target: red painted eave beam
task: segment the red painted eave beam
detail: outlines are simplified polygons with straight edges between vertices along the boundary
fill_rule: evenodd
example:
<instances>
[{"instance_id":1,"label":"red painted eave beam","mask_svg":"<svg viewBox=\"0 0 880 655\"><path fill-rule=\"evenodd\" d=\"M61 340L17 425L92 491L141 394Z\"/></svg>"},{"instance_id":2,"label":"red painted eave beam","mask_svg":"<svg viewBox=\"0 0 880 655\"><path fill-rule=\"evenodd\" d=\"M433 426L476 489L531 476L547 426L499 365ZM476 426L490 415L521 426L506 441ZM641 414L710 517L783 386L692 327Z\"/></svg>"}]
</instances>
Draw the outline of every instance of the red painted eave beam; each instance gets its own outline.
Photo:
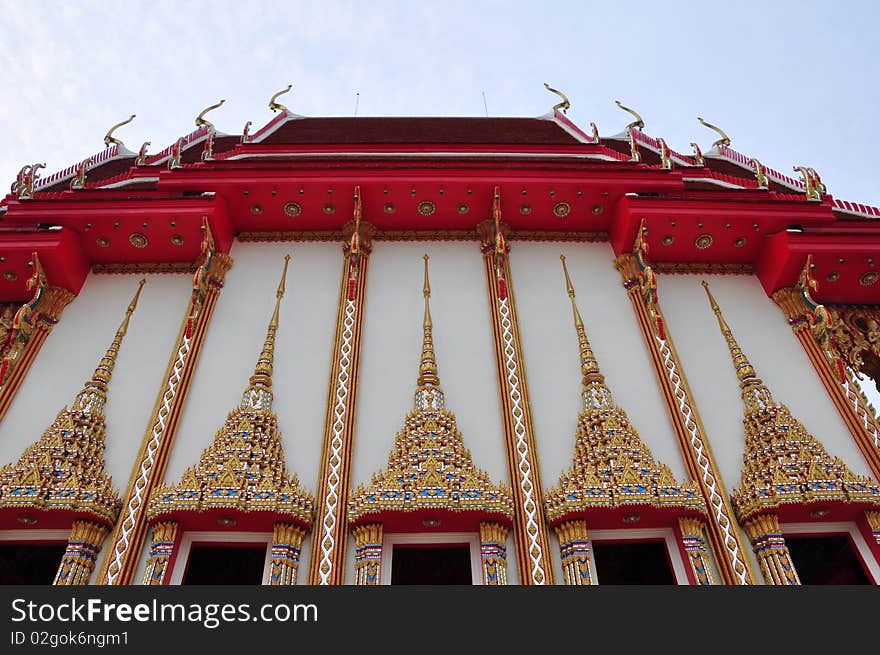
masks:
<instances>
[{"instance_id":1,"label":"red painted eave beam","mask_svg":"<svg viewBox=\"0 0 880 655\"><path fill-rule=\"evenodd\" d=\"M23 302L31 297L32 293L26 289L27 279L32 275L33 269L28 266L33 252L37 252L50 285L62 287L74 293L79 293L91 266L79 245L78 235L67 229L34 232L0 232L0 257L4 258L0 267L4 274L0 281L0 302ZM15 279L10 281L5 273L15 273Z\"/></svg>"},{"instance_id":2,"label":"red painted eave beam","mask_svg":"<svg viewBox=\"0 0 880 655\"><path fill-rule=\"evenodd\" d=\"M758 262L756 272L768 296L780 288L795 285L809 254L813 254L815 267L814 274L819 284L818 300L830 303L880 304L880 280L866 284L873 276L869 275L876 267L880 271L880 234L825 233L815 234L792 232L782 232L767 239Z\"/></svg>"}]
</instances>

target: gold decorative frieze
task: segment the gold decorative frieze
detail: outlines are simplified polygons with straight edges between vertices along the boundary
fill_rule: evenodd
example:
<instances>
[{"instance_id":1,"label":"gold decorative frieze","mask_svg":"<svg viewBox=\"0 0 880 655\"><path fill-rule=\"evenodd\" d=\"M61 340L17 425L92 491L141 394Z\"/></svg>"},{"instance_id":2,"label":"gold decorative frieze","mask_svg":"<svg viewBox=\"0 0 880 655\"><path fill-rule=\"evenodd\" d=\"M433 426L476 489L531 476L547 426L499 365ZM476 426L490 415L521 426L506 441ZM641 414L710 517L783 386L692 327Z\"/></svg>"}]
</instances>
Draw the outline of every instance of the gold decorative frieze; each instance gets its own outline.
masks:
<instances>
[{"instance_id":1,"label":"gold decorative frieze","mask_svg":"<svg viewBox=\"0 0 880 655\"><path fill-rule=\"evenodd\" d=\"M564 256L561 256L567 289L571 302L580 353L583 411L579 414L573 465L561 478L558 484L546 493L546 514L551 524L583 517L589 510L634 505L645 505L658 508L673 507L685 512L706 513L705 503L696 485L691 482L679 485L668 466L657 463L630 422L625 411L614 403L610 389L606 385L585 330L575 299L575 292L569 276Z\"/></svg>"},{"instance_id":2,"label":"gold decorative frieze","mask_svg":"<svg viewBox=\"0 0 880 655\"><path fill-rule=\"evenodd\" d=\"M16 463L4 466L0 471L0 509L63 510L104 525L113 525L120 508L119 495L104 470L105 424L104 407L107 401L107 391L119 350L145 281L142 280L109 347L92 376L77 395L70 409L64 407L43 434L40 440L28 447Z\"/></svg>"},{"instance_id":3,"label":"gold decorative frieze","mask_svg":"<svg viewBox=\"0 0 880 655\"><path fill-rule=\"evenodd\" d=\"M413 410L406 416L403 429L396 435L394 449L390 454L387 467L373 477L369 486L360 485L352 494L349 504L349 523L354 524L378 521L380 515L390 512L414 512L420 510L445 510L455 512L472 512L482 518L493 518L509 524L513 513L510 491L503 485L494 485L486 472L476 467L457 427L455 415L445 408L445 397L440 385L433 344L432 325L429 303L428 256L425 255L423 344Z\"/></svg>"},{"instance_id":4,"label":"gold decorative frieze","mask_svg":"<svg viewBox=\"0 0 880 655\"><path fill-rule=\"evenodd\" d=\"M775 401L769 389L758 377L754 368L737 342L707 284L702 283L728 346L740 387L744 406L745 453L740 487L732 492L732 502L741 521L747 521L757 515L777 510L784 505L837 501L845 503L867 503L880 506L880 490L873 480L853 474L839 458L830 456L823 446L791 413L787 406Z\"/></svg>"},{"instance_id":5,"label":"gold decorative frieze","mask_svg":"<svg viewBox=\"0 0 880 655\"><path fill-rule=\"evenodd\" d=\"M313 510L312 494L302 488L297 477L288 475L276 416L272 409L272 379L275 337L278 328L280 301L284 294L286 273L289 260L287 255L276 295L276 303L262 351L239 406L229 413L225 423L217 432L213 443L203 452L197 465L186 469L178 485L157 487L152 494L147 513L150 522L178 517L181 513L200 512L216 509L266 513L276 518L293 522L304 527L310 526Z\"/></svg>"}]
</instances>

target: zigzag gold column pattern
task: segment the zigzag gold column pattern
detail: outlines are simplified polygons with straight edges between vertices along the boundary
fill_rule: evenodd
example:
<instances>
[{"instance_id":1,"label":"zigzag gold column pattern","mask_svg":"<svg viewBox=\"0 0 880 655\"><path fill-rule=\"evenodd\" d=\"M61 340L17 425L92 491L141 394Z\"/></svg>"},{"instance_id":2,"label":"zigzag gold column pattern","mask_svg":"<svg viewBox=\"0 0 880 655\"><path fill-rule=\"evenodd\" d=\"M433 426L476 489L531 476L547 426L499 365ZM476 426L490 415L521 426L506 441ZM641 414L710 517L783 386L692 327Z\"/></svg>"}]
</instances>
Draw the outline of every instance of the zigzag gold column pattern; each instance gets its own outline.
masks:
<instances>
[{"instance_id":1,"label":"zigzag gold column pattern","mask_svg":"<svg viewBox=\"0 0 880 655\"><path fill-rule=\"evenodd\" d=\"M700 520L690 517L679 517L678 522L682 543L695 580L698 585L711 585L715 583L708 560L708 554L704 534L705 524Z\"/></svg>"},{"instance_id":2,"label":"zigzag gold column pattern","mask_svg":"<svg viewBox=\"0 0 880 655\"><path fill-rule=\"evenodd\" d=\"M321 462L316 500L317 504L309 571L309 583L315 585L344 585L347 536L347 501L349 494L353 441L354 437L361 334L363 322L367 270L374 227L366 223L361 223L362 205L358 186L356 187L354 218L344 229L351 232L343 253L343 271L340 291L331 369Z\"/></svg>"},{"instance_id":3,"label":"zigzag gold column pattern","mask_svg":"<svg viewBox=\"0 0 880 655\"><path fill-rule=\"evenodd\" d=\"M500 524L487 522L480 522L481 559L483 572L483 584L489 586L508 585L507 564L506 558L508 529Z\"/></svg>"},{"instance_id":4,"label":"zigzag gold column pattern","mask_svg":"<svg viewBox=\"0 0 880 655\"><path fill-rule=\"evenodd\" d=\"M779 289L771 296L781 309L819 376L822 383L867 462L875 478L880 479L880 432L874 412L869 409L867 400L858 385L850 367L841 359L838 342L834 334L840 323L827 309L813 300L810 292L818 291L818 285L811 272L812 256L808 256L797 287Z\"/></svg>"},{"instance_id":5,"label":"zigzag gold column pattern","mask_svg":"<svg viewBox=\"0 0 880 655\"><path fill-rule=\"evenodd\" d=\"M752 542L753 548L760 564L762 573L768 585L800 585L801 583L780 530L778 516L774 514L763 514L744 522L744 527Z\"/></svg>"},{"instance_id":6,"label":"zigzag gold column pattern","mask_svg":"<svg viewBox=\"0 0 880 655\"><path fill-rule=\"evenodd\" d=\"M302 541L306 531L302 527L289 523L279 522L274 524L271 548L271 556L269 578L269 584L274 586L287 585L295 585L299 566Z\"/></svg>"},{"instance_id":7,"label":"zigzag gold column pattern","mask_svg":"<svg viewBox=\"0 0 880 655\"><path fill-rule=\"evenodd\" d=\"M141 585L161 585L166 574L177 538L179 524L175 521L164 521L156 523L152 526L152 541L144 575Z\"/></svg>"},{"instance_id":8,"label":"zigzag gold column pattern","mask_svg":"<svg viewBox=\"0 0 880 655\"><path fill-rule=\"evenodd\" d=\"M520 583L527 585L553 584L553 569L550 557L548 528L544 515L543 491L537 457L530 401L527 384L509 261L509 248L505 236L507 228L501 224L500 191L496 186L493 201L493 221L485 221L478 226L486 273L505 430L509 474L514 496L514 532Z\"/></svg>"},{"instance_id":9,"label":"zigzag gold column pattern","mask_svg":"<svg viewBox=\"0 0 880 655\"><path fill-rule=\"evenodd\" d=\"M78 520L73 523L67 546L53 584L57 585L76 586L87 584L95 565L97 554L108 532L107 526L90 521Z\"/></svg>"},{"instance_id":10,"label":"zigzag gold column pattern","mask_svg":"<svg viewBox=\"0 0 880 655\"><path fill-rule=\"evenodd\" d=\"M374 586L380 584L383 530L381 523L356 526L352 529L352 533L355 538L356 545L355 566L355 585Z\"/></svg>"},{"instance_id":11,"label":"zigzag gold column pattern","mask_svg":"<svg viewBox=\"0 0 880 655\"><path fill-rule=\"evenodd\" d=\"M0 320L0 353L2 357L0 364L0 422L3 419L34 360L52 328L59 320L64 308L73 300L75 294L60 287L49 286L37 252L32 252L33 276L27 280L27 289L35 291L33 298L18 308L8 322Z\"/></svg>"},{"instance_id":12,"label":"zigzag gold column pattern","mask_svg":"<svg viewBox=\"0 0 880 655\"><path fill-rule=\"evenodd\" d=\"M674 429L689 478L698 482L709 509L708 534L723 584L752 585L754 578L744 552L734 515L703 427L695 402L659 304L656 276L647 262L648 247L643 238L645 229L643 224L639 229L633 254L623 254L615 260L615 266L621 274L652 361Z\"/></svg>"},{"instance_id":13,"label":"zigzag gold column pattern","mask_svg":"<svg viewBox=\"0 0 880 655\"><path fill-rule=\"evenodd\" d=\"M194 277L192 294L186 310L174 349L170 357L163 384L160 389L130 477L123 502L123 510L109 540L110 545L99 569L98 584L125 585L132 583L144 543L147 529L145 518L146 504L152 490L162 482L193 374L196 368L209 324L227 272L232 267L232 258L216 251L209 225L204 219L202 250Z\"/></svg>"},{"instance_id":14,"label":"zigzag gold column pattern","mask_svg":"<svg viewBox=\"0 0 880 655\"><path fill-rule=\"evenodd\" d=\"M589 537L586 522L582 520L574 520L564 522L554 527L560 544L563 572L566 585L577 586L595 584L592 569L589 544Z\"/></svg>"}]
</instances>

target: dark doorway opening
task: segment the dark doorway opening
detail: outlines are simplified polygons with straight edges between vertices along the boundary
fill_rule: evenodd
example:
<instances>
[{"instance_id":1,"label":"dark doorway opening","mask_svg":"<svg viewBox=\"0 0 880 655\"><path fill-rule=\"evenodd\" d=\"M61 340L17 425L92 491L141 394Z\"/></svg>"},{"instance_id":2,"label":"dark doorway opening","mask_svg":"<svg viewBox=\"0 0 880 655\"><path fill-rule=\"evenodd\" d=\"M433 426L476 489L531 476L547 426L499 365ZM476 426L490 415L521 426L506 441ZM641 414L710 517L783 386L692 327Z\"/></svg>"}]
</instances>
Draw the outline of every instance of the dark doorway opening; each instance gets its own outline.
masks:
<instances>
[{"instance_id":1,"label":"dark doorway opening","mask_svg":"<svg viewBox=\"0 0 880 655\"><path fill-rule=\"evenodd\" d=\"M266 545L192 544L182 584L187 585L261 585L266 554Z\"/></svg>"},{"instance_id":2,"label":"dark doorway opening","mask_svg":"<svg viewBox=\"0 0 880 655\"><path fill-rule=\"evenodd\" d=\"M654 542L594 542L592 545L598 582L601 585L609 584L620 585L630 584L637 585L652 585L677 584L669 561L665 543L661 541Z\"/></svg>"},{"instance_id":3,"label":"dark doorway opening","mask_svg":"<svg viewBox=\"0 0 880 655\"><path fill-rule=\"evenodd\" d=\"M807 585L867 585L871 582L854 549L850 537L843 535L833 536L811 536L807 537L785 536L785 542L789 549L792 560L802 584Z\"/></svg>"},{"instance_id":4,"label":"dark doorway opening","mask_svg":"<svg viewBox=\"0 0 880 655\"><path fill-rule=\"evenodd\" d=\"M410 584L437 585L472 585L472 574L470 556L470 548L466 545L451 545L449 546L412 547L402 546L394 546L392 556L392 571L391 584L405 585Z\"/></svg>"},{"instance_id":5,"label":"dark doorway opening","mask_svg":"<svg viewBox=\"0 0 880 655\"><path fill-rule=\"evenodd\" d=\"M0 545L0 585L21 585L25 584L44 585L50 585L54 580L67 544L45 544L9 543Z\"/></svg>"}]
</instances>

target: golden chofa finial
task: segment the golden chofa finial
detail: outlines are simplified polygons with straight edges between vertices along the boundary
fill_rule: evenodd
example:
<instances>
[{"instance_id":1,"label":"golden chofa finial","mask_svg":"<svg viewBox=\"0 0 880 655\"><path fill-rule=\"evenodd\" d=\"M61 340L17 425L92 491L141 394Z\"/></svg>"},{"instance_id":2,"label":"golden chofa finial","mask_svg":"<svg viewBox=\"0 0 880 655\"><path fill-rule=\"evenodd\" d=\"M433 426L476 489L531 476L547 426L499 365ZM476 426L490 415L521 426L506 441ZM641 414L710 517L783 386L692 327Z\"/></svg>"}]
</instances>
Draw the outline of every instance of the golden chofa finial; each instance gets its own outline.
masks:
<instances>
[{"instance_id":1,"label":"golden chofa finial","mask_svg":"<svg viewBox=\"0 0 880 655\"><path fill-rule=\"evenodd\" d=\"M553 106L553 111L561 109L565 114L567 110L571 105L569 100L567 96L562 92L552 87L547 83L545 81L544 85L547 90L557 95L562 98L562 102L558 103Z\"/></svg>"},{"instance_id":2,"label":"golden chofa finial","mask_svg":"<svg viewBox=\"0 0 880 655\"><path fill-rule=\"evenodd\" d=\"M727 134L720 128L706 121L701 117L697 117L697 120L703 125L719 134L721 138L712 143L713 147L730 146L731 141Z\"/></svg>"},{"instance_id":3,"label":"golden chofa finial","mask_svg":"<svg viewBox=\"0 0 880 655\"><path fill-rule=\"evenodd\" d=\"M288 84L285 88L275 93L271 98L268 104L269 109L275 112L287 112L288 110L286 106L282 104L277 102L277 98L284 94L288 93L292 88L292 84Z\"/></svg>"},{"instance_id":4,"label":"golden chofa finial","mask_svg":"<svg viewBox=\"0 0 880 655\"><path fill-rule=\"evenodd\" d=\"M128 306L123 320L115 335L113 340L95 370L91 379L87 381L75 400L73 406L73 411L96 414L100 412L106 402L108 385L114 369L122 341L127 332L130 319L136 308L146 280L141 278L137 291Z\"/></svg>"},{"instance_id":5,"label":"golden chofa finial","mask_svg":"<svg viewBox=\"0 0 880 655\"><path fill-rule=\"evenodd\" d=\"M615 100L615 104L621 109L632 115L636 120L630 123L626 126L625 131L632 129L636 129L641 130L645 128L645 124L641 116L634 110L622 104L620 100Z\"/></svg>"},{"instance_id":6,"label":"golden chofa finial","mask_svg":"<svg viewBox=\"0 0 880 655\"><path fill-rule=\"evenodd\" d=\"M758 379L755 370L736 341L730 328L724 318L720 308L711 292L708 282L702 280L702 285L706 293L712 308L717 317L721 332L727 343L736 373L742 388L749 386L762 384L760 379Z\"/></svg>"},{"instance_id":7,"label":"golden chofa finial","mask_svg":"<svg viewBox=\"0 0 880 655\"><path fill-rule=\"evenodd\" d=\"M198 127L205 126L210 129L214 129L214 125L204 117L207 113L220 107L225 103L225 99L221 99L219 102L208 107L201 111L195 120L195 125Z\"/></svg>"},{"instance_id":8,"label":"golden chofa finial","mask_svg":"<svg viewBox=\"0 0 880 655\"><path fill-rule=\"evenodd\" d=\"M265 411L271 411L272 396L271 392L274 357L275 338L279 323L280 302L285 292L286 277L290 259L290 254L284 256L284 265L276 293L276 300L272 316L267 329L267 333L261 353L255 367L254 373L249 380L249 386L244 393L241 405L242 409Z\"/></svg>"},{"instance_id":9,"label":"golden chofa finial","mask_svg":"<svg viewBox=\"0 0 880 655\"><path fill-rule=\"evenodd\" d=\"M122 145L122 141L112 136L113 132L117 129L133 121L136 115L132 114L129 118L112 126L107 132L104 138L105 147L111 146L111 144Z\"/></svg>"},{"instance_id":10,"label":"golden chofa finial","mask_svg":"<svg viewBox=\"0 0 880 655\"><path fill-rule=\"evenodd\" d=\"M596 384L604 385L604 377L601 373L585 331L584 325L577 306L575 292L567 267L565 255L560 255L568 294L572 307L574 322L578 339L582 376L583 391L587 392L590 386Z\"/></svg>"}]
</instances>

